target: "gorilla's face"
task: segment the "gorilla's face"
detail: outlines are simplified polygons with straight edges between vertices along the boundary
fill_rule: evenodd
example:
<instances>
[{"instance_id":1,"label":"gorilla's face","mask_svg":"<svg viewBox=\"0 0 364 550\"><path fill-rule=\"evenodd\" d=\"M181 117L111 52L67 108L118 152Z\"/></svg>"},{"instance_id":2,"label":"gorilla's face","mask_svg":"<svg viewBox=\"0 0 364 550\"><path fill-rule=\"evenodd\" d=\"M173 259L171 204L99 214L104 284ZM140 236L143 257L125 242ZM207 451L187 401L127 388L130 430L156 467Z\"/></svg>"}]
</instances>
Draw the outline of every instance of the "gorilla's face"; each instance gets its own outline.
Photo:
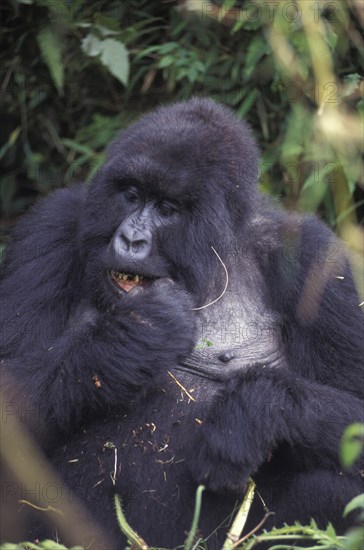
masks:
<instances>
[{"instance_id":1,"label":"gorilla's face","mask_svg":"<svg viewBox=\"0 0 364 550\"><path fill-rule=\"evenodd\" d=\"M158 242L163 240L163 234L180 223L181 211L181 205L174 200L148 193L142 189L138 182L121 182L118 191L118 200L122 220L111 240L107 254L107 269L109 280L120 295L138 286L145 287L151 286L155 280L166 277L171 278L171 267L166 256L161 254Z\"/></svg>"},{"instance_id":2,"label":"gorilla's face","mask_svg":"<svg viewBox=\"0 0 364 550\"><path fill-rule=\"evenodd\" d=\"M166 183L167 174L163 174L163 184L147 172L143 178L138 179L118 167L119 160L105 167L100 173L100 178L90 190L86 209L92 209L93 215L87 218L93 221L92 226L88 225L84 234L84 251L86 255L86 274L94 293L99 297L107 297L108 300L119 299L137 287L152 289L154 283L164 278L169 279L196 296L196 304L202 292L202 276L208 272L210 261L207 248L210 239L216 243L212 227L208 236L199 223L201 208L196 201L192 206L186 195L168 192L170 188Z\"/></svg>"},{"instance_id":3,"label":"gorilla's face","mask_svg":"<svg viewBox=\"0 0 364 550\"><path fill-rule=\"evenodd\" d=\"M227 109L214 105L214 113L209 113L212 103L197 99L189 102L160 109L146 116L121 133L110 148L106 163L96 175L89 189L85 207L85 214L81 228L81 248L86 257L86 277L92 292L99 301L107 296L109 300L122 297L137 287L151 287L156 280L167 278L190 292L197 307L219 292L224 283L216 274L221 274L221 266L212 251L212 246L222 257L235 246L242 226L247 223L254 210L256 190L254 185L246 182L257 178L258 152L248 129L236 120Z\"/></svg>"}]
</instances>

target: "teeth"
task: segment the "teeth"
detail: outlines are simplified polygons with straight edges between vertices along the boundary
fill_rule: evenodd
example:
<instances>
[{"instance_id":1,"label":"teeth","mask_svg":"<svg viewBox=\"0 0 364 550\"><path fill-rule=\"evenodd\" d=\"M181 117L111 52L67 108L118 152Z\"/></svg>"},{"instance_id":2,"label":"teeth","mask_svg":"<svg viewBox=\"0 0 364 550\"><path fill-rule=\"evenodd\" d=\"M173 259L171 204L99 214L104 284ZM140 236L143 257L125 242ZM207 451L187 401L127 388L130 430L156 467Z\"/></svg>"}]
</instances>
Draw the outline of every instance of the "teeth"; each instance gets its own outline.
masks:
<instances>
[{"instance_id":1,"label":"teeth","mask_svg":"<svg viewBox=\"0 0 364 550\"><path fill-rule=\"evenodd\" d=\"M145 279L142 275L136 275L134 276L130 274L123 273L113 270L110 271L111 275L113 278L123 282L132 281L136 284Z\"/></svg>"}]
</instances>

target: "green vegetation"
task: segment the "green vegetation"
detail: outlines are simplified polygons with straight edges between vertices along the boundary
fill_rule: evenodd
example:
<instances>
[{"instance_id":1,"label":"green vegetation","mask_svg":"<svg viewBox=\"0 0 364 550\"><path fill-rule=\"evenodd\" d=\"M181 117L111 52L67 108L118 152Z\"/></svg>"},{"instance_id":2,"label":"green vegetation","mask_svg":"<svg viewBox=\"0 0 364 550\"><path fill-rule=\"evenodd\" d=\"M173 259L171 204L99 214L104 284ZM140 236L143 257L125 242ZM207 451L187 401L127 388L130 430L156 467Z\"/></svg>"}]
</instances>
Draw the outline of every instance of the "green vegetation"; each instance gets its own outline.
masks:
<instances>
[{"instance_id":1,"label":"green vegetation","mask_svg":"<svg viewBox=\"0 0 364 550\"><path fill-rule=\"evenodd\" d=\"M232 1L212 3L208 1L165 2L130 0L126 2L103 0L13 0L4 6L3 41L0 69L2 84L1 106L3 124L0 158L2 165L1 196L3 212L8 224L38 196L76 180L90 178L102 161L104 148L119 129L146 110L158 104L199 94L210 96L232 107L238 115L248 119L263 150L261 187L264 191L283 198L287 207L319 212L346 237L344 228L362 218L364 200L361 166L363 103L363 79L360 72L364 56L361 39L362 11L358 2L346 0L289 1Z\"/></svg>"}]
</instances>

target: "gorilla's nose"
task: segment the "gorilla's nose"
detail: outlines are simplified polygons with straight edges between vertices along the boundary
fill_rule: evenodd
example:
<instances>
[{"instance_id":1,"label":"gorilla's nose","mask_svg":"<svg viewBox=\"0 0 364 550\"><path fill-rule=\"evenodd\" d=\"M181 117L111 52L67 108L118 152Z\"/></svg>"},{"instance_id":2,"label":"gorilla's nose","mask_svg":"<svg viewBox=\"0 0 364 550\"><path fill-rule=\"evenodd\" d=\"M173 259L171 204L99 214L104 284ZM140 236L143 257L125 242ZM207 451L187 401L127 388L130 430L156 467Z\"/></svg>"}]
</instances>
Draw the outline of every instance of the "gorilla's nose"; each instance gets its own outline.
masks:
<instances>
[{"instance_id":1,"label":"gorilla's nose","mask_svg":"<svg viewBox=\"0 0 364 550\"><path fill-rule=\"evenodd\" d=\"M148 235L148 232L133 228L129 226L120 227L120 230L114 237L112 245L116 254L121 260L131 256L135 259L141 260L146 259L151 250L151 240Z\"/></svg>"},{"instance_id":2,"label":"gorilla's nose","mask_svg":"<svg viewBox=\"0 0 364 550\"><path fill-rule=\"evenodd\" d=\"M146 247L148 243L146 238L143 238L139 231L132 230L128 232L124 231L120 236L123 246L127 251L131 251L135 253L141 251Z\"/></svg>"}]
</instances>

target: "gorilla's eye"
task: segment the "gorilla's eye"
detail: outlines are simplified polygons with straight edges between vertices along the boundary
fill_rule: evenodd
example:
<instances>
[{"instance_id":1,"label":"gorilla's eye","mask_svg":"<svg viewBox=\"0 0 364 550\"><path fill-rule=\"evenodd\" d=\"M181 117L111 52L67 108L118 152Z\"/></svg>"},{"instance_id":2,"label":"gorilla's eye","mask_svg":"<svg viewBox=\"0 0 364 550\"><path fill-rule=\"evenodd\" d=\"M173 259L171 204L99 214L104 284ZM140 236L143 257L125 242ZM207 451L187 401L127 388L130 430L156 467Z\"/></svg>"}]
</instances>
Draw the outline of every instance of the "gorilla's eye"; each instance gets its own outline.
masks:
<instances>
[{"instance_id":1,"label":"gorilla's eye","mask_svg":"<svg viewBox=\"0 0 364 550\"><path fill-rule=\"evenodd\" d=\"M138 192L136 188L134 187L128 187L124 192L124 196L128 202L132 203L136 203L140 201L140 197Z\"/></svg>"},{"instance_id":2,"label":"gorilla's eye","mask_svg":"<svg viewBox=\"0 0 364 550\"><path fill-rule=\"evenodd\" d=\"M161 201L156 204L159 213L163 216L166 217L172 216L174 214L178 212L178 208L176 204L172 202L168 201Z\"/></svg>"}]
</instances>

